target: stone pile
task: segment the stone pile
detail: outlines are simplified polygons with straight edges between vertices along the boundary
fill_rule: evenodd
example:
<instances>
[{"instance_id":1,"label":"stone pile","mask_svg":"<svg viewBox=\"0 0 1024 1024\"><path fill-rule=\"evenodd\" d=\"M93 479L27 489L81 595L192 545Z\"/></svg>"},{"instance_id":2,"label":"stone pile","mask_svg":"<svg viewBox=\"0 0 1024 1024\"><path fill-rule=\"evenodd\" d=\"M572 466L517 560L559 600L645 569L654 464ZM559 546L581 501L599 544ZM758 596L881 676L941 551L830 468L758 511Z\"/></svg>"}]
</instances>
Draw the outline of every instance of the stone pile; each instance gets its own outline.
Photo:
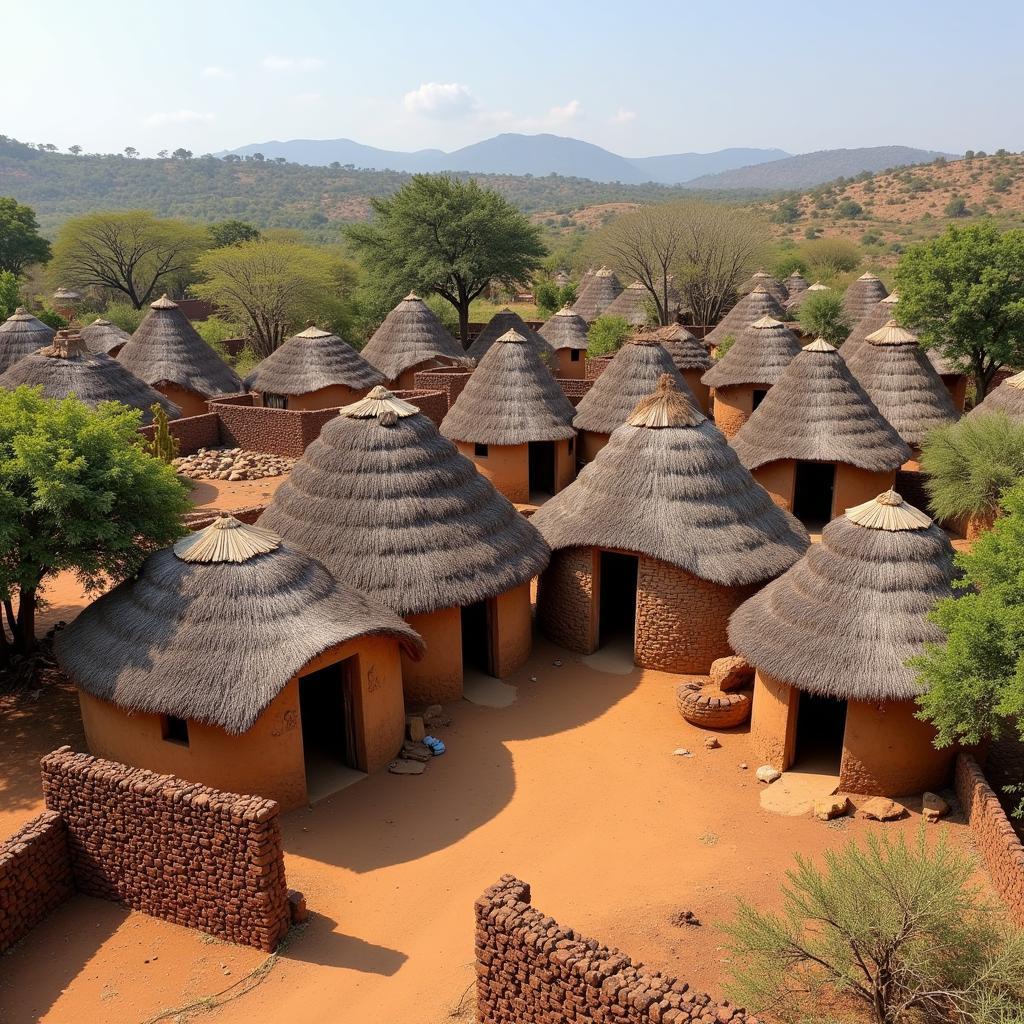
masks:
<instances>
[{"instance_id":1,"label":"stone pile","mask_svg":"<svg viewBox=\"0 0 1024 1024\"><path fill-rule=\"evenodd\" d=\"M238 448L200 448L196 453L174 459L172 464L180 475L193 479L213 479L233 481L262 479L281 475L291 470L296 460L292 458Z\"/></svg>"},{"instance_id":2,"label":"stone pile","mask_svg":"<svg viewBox=\"0 0 1024 1024\"><path fill-rule=\"evenodd\" d=\"M421 712L406 715L406 738L397 757L389 766L389 770L392 774L405 775L416 775L423 774L427 764L436 753L423 741L432 733L451 724L451 719L445 714L441 705L431 705Z\"/></svg>"}]
</instances>

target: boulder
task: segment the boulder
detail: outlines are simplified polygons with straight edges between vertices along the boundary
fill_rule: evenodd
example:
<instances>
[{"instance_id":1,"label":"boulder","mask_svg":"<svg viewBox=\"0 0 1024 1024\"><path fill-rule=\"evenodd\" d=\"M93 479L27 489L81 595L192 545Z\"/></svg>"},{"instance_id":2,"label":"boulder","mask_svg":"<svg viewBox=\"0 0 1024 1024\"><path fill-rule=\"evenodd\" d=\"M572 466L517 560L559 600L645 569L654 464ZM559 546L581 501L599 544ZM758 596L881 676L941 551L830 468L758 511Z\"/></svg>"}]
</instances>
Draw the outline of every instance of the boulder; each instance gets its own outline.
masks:
<instances>
[{"instance_id":1,"label":"boulder","mask_svg":"<svg viewBox=\"0 0 1024 1024\"><path fill-rule=\"evenodd\" d=\"M844 796L832 796L815 800L813 811L815 818L823 821L827 821L844 816L849 812L851 806L848 798Z\"/></svg>"},{"instance_id":2,"label":"boulder","mask_svg":"<svg viewBox=\"0 0 1024 1024\"><path fill-rule=\"evenodd\" d=\"M860 808L860 816L870 820L883 821L897 820L905 816L907 812L904 806L890 799L882 797L873 797L865 802Z\"/></svg>"},{"instance_id":3,"label":"boulder","mask_svg":"<svg viewBox=\"0 0 1024 1024\"><path fill-rule=\"evenodd\" d=\"M925 820L931 822L936 822L946 815L950 812L950 805L942 797L935 793L931 792L925 792L922 797L922 815Z\"/></svg>"},{"instance_id":4,"label":"boulder","mask_svg":"<svg viewBox=\"0 0 1024 1024\"><path fill-rule=\"evenodd\" d=\"M735 655L717 659L712 662L709 675L711 682L724 691L741 688L751 685L754 679L754 669L742 656Z\"/></svg>"},{"instance_id":5,"label":"boulder","mask_svg":"<svg viewBox=\"0 0 1024 1024\"><path fill-rule=\"evenodd\" d=\"M779 779L782 773L770 765L765 764L759 767L756 771L756 778L759 782L770 784Z\"/></svg>"},{"instance_id":6,"label":"boulder","mask_svg":"<svg viewBox=\"0 0 1024 1024\"><path fill-rule=\"evenodd\" d=\"M424 773L425 769L425 764L419 761L400 759L389 764L389 772L398 775L419 775Z\"/></svg>"},{"instance_id":7,"label":"boulder","mask_svg":"<svg viewBox=\"0 0 1024 1024\"><path fill-rule=\"evenodd\" d=\"M721 743L715 736L708 736L705 740L704 744L706 749L716 749L721 747Z\"/></svg>"}]
</instances>

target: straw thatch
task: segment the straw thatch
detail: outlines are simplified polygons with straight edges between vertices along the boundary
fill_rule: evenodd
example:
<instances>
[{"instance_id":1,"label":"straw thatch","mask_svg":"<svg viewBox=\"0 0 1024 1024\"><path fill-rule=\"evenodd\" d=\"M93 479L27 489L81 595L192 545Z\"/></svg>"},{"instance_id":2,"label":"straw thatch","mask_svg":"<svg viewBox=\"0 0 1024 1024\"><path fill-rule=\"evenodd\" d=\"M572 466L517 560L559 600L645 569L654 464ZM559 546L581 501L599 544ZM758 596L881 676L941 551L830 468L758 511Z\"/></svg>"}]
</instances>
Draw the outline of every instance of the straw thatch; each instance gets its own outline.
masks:
<instances>
[{"instance_id":1,"label":"straw thatch","mask_svg":"<svg viewBox=\"0 0 1024 1024\"><path fill-rule=\"evenodd\" d=\"M405 616L459 606L491 598L526 582L545 568L551 554L537 531L420 411L404 416L390 409L374 414L369 404L387 402L390 393L378 387L364 401L342 409L340 415L328 422L278 491L259 522L322 561L337 576Z\"/></svg>"},{"instance_id":2,"label":"straw thatch","mask_svg":"<svg viewBox=\"0 0 1024 1024\"><path fill-rule=\"evenodd\" d=\"M118 354L117 359L138 378L150 385L169 383L206 397L242 392L242 383L235 373L198 334L176 303L164 295L152 304L150 312Z\"/></svg>"},{"instance_id":3,"label":"straw thatch","mask_svg":"<svg viewBox=\"0 0 1024 1024\"><path fill-rule=\"evenodd\" d=\"M110 355L116 349L120 349L129 340L130 335L120 327L103 318L99 318L80 330L80 334L90 351Z\"/></svg>"},{"instance_id":4,"label":"straw thatch","mask_svg":"<svg viewBox=\"0 0 1024 1024\"><path fill-rule=\"evenodd\" d=\"M60 285L54 293L52 298L55 303L77 302L81 299L81 295L75 291Z\"/></svg>"},{"instance_id":5,"label":"straw thatch","mask_svg":"<svg viewBox=\"0 0 1024 1024\"><path fill-rule=\"evenodd\" d=\"M590 280L583 283L573 307L574 311L589 323L597 319L623 290L622 285L612 270L606 267L601 267Z\"/></svg>"},{"instance_id":6,"label":"straw thatch","mask_svg":"<svg viewBox=\"0 0 1024 1024\"><path fill-rule=\"evenodd\" d=\"M1006 379L994 389L988 392L984 399L973 408L967 415L971 417L996 412L1002 412L1012 420L1024 422L1024 371Z\"/></svg>"},{"instance_id":7,"label":"straw thatch","mask_svg":"<svg viewBox=\"0 0 1024 1024\"><path fill-rule=\"evenodd\" d=\"M586 321L569 306L565 306L548 319L541 327L538 332L555 352L562 349L574 349L585 351L589 346Z\"/></svg>"},{"instance_id":8,"label":"straw thatch","mask_svg":"<svg viewBox=\"0 0 1024 1024\"><path fill-rule=\"evenodd\" d=\"M785 285L788 297L787 302L790 301L803 291L807 290L809 284L805 277L798 271L794 271L787 277L783 283Z\"/></svg>"},{"instance_id":9,"label":"straw thatch","mask_svg":"<svg viewBox=\"0 0 1024 1024\"><path fill-rule=\"evenodd\" d=\"M646 335L629 339L620 349L577 406L574 424L577 430L609 434L626 421L638 402L653 392L662 374L669 373L675 380L678 388L697 406L697 402L666 349L654 338Z\"/></svg>"},{"instance_id":10,"label":"straw thatch","mask_svg":"<svg viewBox=\"0 0 1024 1024\"><path fill-rule=\"evenodd\" d=\"M418 635L391 611L336 580L321 564L276 538L270 545L261 529L247 546L252 552L246 557L188 558L190 546L203 544L211 532L253 533L255 529L226 517L187 539L148 557L137 575L97 600L58 635L55 647L59 663L82 690L128 710L171 715L216 726L234 735L245 732L302 667L333 646L372 634L393 637L416 657L424 648Z\"/></svg>"},{"instance_id":11,"label":"straw thatch","mask_svg":"<svg viewBox=\"0 0 1024 1024\"><path fill-rule=\"evenodd\" d=\"M791 515L778 507L740 464L723 435L699 411L669 375L663 375L654 394L645 398L576 480L538 510L531 519L553 549L594 546L635 552L667 562L703 579L729 586L769 580L793 565L809 545L807 534Z\"/></svg>"},{"instance_id":12,"label":"straw thatch","mask_svg":"<svg viewBox=\"0 0 1024 1024\"><path fill-rule=\"evenodd\" d=\"M887 296L888 292L882 281L874 274L867 272L848 286L843 296L842 303L843 309L851 326L855 326L870 310L876 304Z\"/></svg>"},{"instance_id":13,"label":"straw thatch","mask_svg":"<svg viewBox=\"0 0 1024 1024\"><path fill-rule=\"evenodd\" d=\"M338 336L311 325L302 332L290 338L269 356L258 364L245 380L245 387L250 390L287 396L308 394L334 385L342 385L354 390L367 389L383 383L385 379L382 373L360 356L358 352Z\"/></svg>"},{"instance_id":14,"label":"straw thatch","mask_svg":"<svg viewBox=\"0 0 1024 1024\"><path fill-rule=\"evenodd\" d=\"M784 305L790 296L786 285L771 275L762 271L757 271L737 289L737 295L742 296L748 294L758 287L764 287L780 305Z\"/></svg>"},{"instance_id":15,"label":"straw thatch","mask_svg":"<svg viewBox=\"0 0 1024 1024\"><path fill-rule=\"evenodd\" d=\"M820 539L793 568L742 604L729 619L729 644L759 670L810 693L832 698L866 701L908 700L923 692L907 662L928 642L940 642L943 633L926 617L939 599L950 596L954 572L952 548L945 532L891 491L866 504L888 505L884 515L868 514L862 505L826 525Z\"/></svg>"},{"instance_id":16,"label":"straw thatch","mask_svg":"<svg viewBox=\"0 0 1024 1024\"><path fill-rule=\"evenodd\" d=\"M519 332L511 330L498 339L482 359L441 424L440 432L451 440L496 445L522 445L530 442L563 440L576 436L572 424L576 410L533 347Z\"/></svg>"},{"instance_id":17,"label":"straw thatch","mask_svg":"<svg viewBox=\"0 0 1024 1024\"><path fill-rule=\"evenodd\" d=\"M20 359L50 344L55 335L55 331L37 318L28 313L24 307L18 307L12 315L0 325L0 373L5 371Z\"/></svg>"},{"instance_id":18,"label":"straw thatch","mask_svg":"<svg viewBox=\"0 0 1024 1024\"><path fill-rule=\"evenodd\" d=\"M171 419L181 415L180 408L140 380L117 361L106 354L89 352L79 334L70 330L57 333L51 345L25 356L0 375L0 388L11 390L21 385L40 387L45 398L63 399L73 395L87 405L94 408L103 402L114 401L142 411L141 423L149 424L153 418L151 410L154 404L161 406Z\"/></svg>"},{"instance_id":19,"label":"straw thatch","mask_svg":"<svg viewBox=\"0 0 1024 1024\"><path fill-rule=\"evenodd\" d=\"M432 310L416 294L410 293L389 313L363 349L362 357L382 372L389 381L397 380L404 371L435 359L461 365L465 364L466 353L456 339L446 330Z\"/></svg>"},{"instance_id":20,"label":"straw thatch","mask_svg":"<svg viewBox=\"0 0 1024 1024\"><path fill-rule=\"evenodd\" d=\"M773 318L765 316L741 330L730 348L702 377L702 383L711 387L721 387L743 385L774 385L781 377L786 368L801 349L797 336L783 323Z\"/></svg>"},{"instance_id":21,"label":"straw thatch","mask_svg":"<svg viewBox=\"0 0 1024 1024\"><path fill-rule=\"evenodd\" d=\"M634 281L625 289L607 306L602 315L609 316L617 316L624 319L632 326L639 327L650 323L653 299L645 286L639 281Z\"/></svg>"},{"instance_id":22,"label":"straw thatch","mask_svg":"<svg viewBox=\"0 0 1024 1024\"><path fill-rule=\"evenodd\" d=\"M852 328L849 334L839 347L840 353L849 364L864 345L867 336L883 327L894 317L895 305L898 299L893 293L873 305L865 314Z\"/></svg>"},{"instance_id":23,"label":"straw thatch","mask_svg":"<svg viewBox=\"0 0 1024 1024\"><path fill-rule=\"evenodd\" d=\"M762 286L758 286L738 301L713 330L706 335L705 342L710 348L720 344L728 337L736 338L745 327L765 316L780 320L784 319L784 312L778 301Z\"/></svg>"},{"instance_id":24,"label":"straw thatch","mask_svg":"<svg viewBox=\"0 0 1024 1024\"><path fill-rule=\"evenodd\" d=\"M685 370L707 370L713 365L714 361L703 343L681 325L675 324L658 328L653 332L658 341L669 353L674 364L681 373Z\"/></svg>"},{"instance_id":25,"label":"straw thatch","mask_svg":"<svg viewBox=\"0 0 1024 1024\"><path fill-rule=\"evenodd\" d=\"M833 346L819 339L796 355L753 413L731 439L741 461L750 470L770 462L787 459L845 463L868 471L881 472L897 469L911 457L910 449L880 413Z\"/></svg>"},{"instance_id":26,"label":"straw thatch","mask_svg":"<svg viewBox=\"0 0 1024 1024\"><path fill-rule=\"evenodd\" d=\"M785 304L785 310L786 318L792 320L796 317L802 304L805 300L822 291L830 290L828 286L816 281L815 283L796 293Z\"/></svg>"},{"instance_id":27,"label":"straw thatch","mask_svg":"<svg viewBox=\"0 0 1024 1024\"><path fill-rule=\"evenodd\" d=\"M928 431L956 421L959 417L948 390L921 348L915 335L899 326L895 320L889 320L885 326L867 336L863 344L847 365L881 413L909 446L920 447Z\"/></svg>"},{"instance_id":28,"label":"straw thatch","mask_svg":"<svg viewBox=\"0 0 1024 1024\"><path fill-rule=\"evenodd\" d=\"M545 361L549 361L554 351L546 339L527 325L519 315L507 307L496 313L469 347L466 354L479 363L497 340L511 331L517 332Z\"/></svg>"}]
</instances>

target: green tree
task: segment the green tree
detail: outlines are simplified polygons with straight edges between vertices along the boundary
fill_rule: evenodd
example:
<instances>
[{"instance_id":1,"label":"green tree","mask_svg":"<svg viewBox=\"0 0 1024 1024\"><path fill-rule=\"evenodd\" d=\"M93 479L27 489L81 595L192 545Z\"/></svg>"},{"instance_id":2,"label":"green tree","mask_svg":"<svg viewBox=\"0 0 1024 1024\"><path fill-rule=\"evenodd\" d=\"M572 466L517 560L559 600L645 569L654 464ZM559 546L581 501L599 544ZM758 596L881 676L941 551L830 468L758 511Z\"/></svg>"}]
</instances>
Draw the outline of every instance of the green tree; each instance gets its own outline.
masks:
<instances>
[{"instance_id":1,"label":"green tree","mask_svg":"<svg viewBox=\"0 0 1024 1024\"><path fill-rule=\"evenodd\" d=\"M796 271L805 276L808 271L807 263L805 258L795 253L788 253L779 257L772 267L773 274L778 280L783 280Z\"/></svg>"},{"instance_id":2,"label":"green tree","mask_svg":"<svg viewBox=\"0 0 1024 1024\"><path fill-rule=\"evenodd\" d=\"M160 219L143 210L121 212L100 212L68 220L61 229L55 242L52 269L55 277L65 284L80 289L97 288L112 296L122 293L137 310L151 301L173 281L180 281L188 276L195 258L209 243L207 233L201 228L170 219Z\"/></svg>"},{"instance_id":3,"label":"green tree","mask_svg":"<svg viewBox=\"0 0 1024 1024\"><path fill-rule=\"evenodd\" d=\"M20 288L18 280L15 274L7 270L2 270L0 274L0 320L5 320L11 315L20 303Z\"/></svg>"},{"instance_id":4,"label":"green tree","mask_svg":"<svg viewBox=\"0 0 1024 1024\"><path fill-rule=\"evenodd\" d=\"M0 391L0 569L0 595L6 615L7 632L0 628L0 659L31 650L35 643L35 613L40 594L58 572L73 571L87 591L125 578L135 571L147 553L172 541L184 532L181 517L191 508L187 487L170 468L147 454L139 442L139 412L108 402L95 411L73 398L59 400L43 399L39 390L21 386L12 392Z\"/></svg>"},{"instance_id":5,"label":"green tree","mask_svg":"<svg viewBox=\"0 0 1024 1024\"><path fill-rule=\"evenodd\" d=\"M798 320L802 332L815 338L821 338L835 346L840 346L850 334L851 327L842 305L842 296L836 289L830 289L811 293L799 304Z\"/></svg>"},{"instance_id":6,"label":"green tree","mask_svg":"<svg viewBox=\"0 0 1024 1024\"><path fill-rule=\"evenodd\" d=\"M250 241L258 241L261 237L261 233L254 225L237 219L230 219L210 225L208 229L212 239L214 247L218 248Z\"/></svg>"},{"instance_id":7,"label":"green tree","mask_svg":"<svg viewBox=\"0 0 1024 1024\"><path fill-rule=\"evenodd\" d=\"M824 1006L846 1021L858 1020L884 1024L1020 1024L1024 1019L1024 932L1003 925L996 909L984 901L971 879L976 866L971 858L951 849L943 835L930 845L922 828L914 842L869 834L864 848L853 841L841 850L825 852L823 869L798 854L795 868L788 870L781 913L766 912L742 900L735 920L726 928L732 975L727 991L733 1000L788 1024L822 1023Z\"/></svg>"},{"instance_id":8,"label":"green tree","mask_svg":"<svg viewBox=\"0 0 1024 1024\"><path fill-rule=\"evenodd\" d=\"M20 204L12 197L0 197L0 271L7 271L19 277L29 265L40 263L46 263L51 257L50 243L39 234L35 213L30 207Z\"/></svg>"},{"instance_id":9,"label":"green tree","mask_svg":"<svg viewBox=\"0 0 1024 1024\"><path fill-rule=\"evenodd\" d=\"M130 302L118 301L108 303L103 310L102 316L131 335L140 325L145 315L142 310L135 308Z\"/></svg>"},{"instance_id":10,"label":"green tree","mask_svg":"<svg viewBox=\"0 0 1024 1024\"><path fill-rule=\"evenodd\" d=\"M618 316L600 316L590 326L588 330L588 355L592 357L614 354L622 345L629 336L633 329L625 318Z\"/></svg>"},{"instance_id":11,"label":"green tree","mask_svg":"<svg viewBox=\"0 0 1024 1024\"><path fill-rule=\"evenodd\" d=\"M560 308L561 289L550 279L541 279L535 282L533 292L536 305L543 314L550 316Z\"/></svg>"},{"instance_id":12,"label":"green tree","mask_svg":"<svg viewBox=\"0 0 1024 1024\"><path fill-rule=\"evenodd\" d=\"M899 293L898 316L903 323L913 326L926 348L932 346L954 363L971 368L978 402L984 397L995 374L1003 367L1024 364L1024 230L1016 229L1000 233L995 224L985 221L961 227L951 224L943 235L906 250L896 270L896 285Z\"/></svg>"},{"instance_id":13,"label":"green tree","mask_svg":"<svg viewBox=\"0 0 1024 1024\"><path fill-rule=\"evenodd\" d=\"M442 175L416 175L392 197L372 199L375 223L350 227L348 238L369 272L383 290L394 296L410 289L440 295L458 311L461 342L466 346L469 340L469 306L493 281L511 288L529 281L545 253L538 228L498 193L481 188L474 180L464 181Z\"/></svg>"},{"instance_id":14,"label":"green tree","mask_svg":"<svg viewBox=\"0 0 1024 1024\"><path fill-rule=\"evenodd\" d=\"M861 204L850 198L839 203L836 207L835 212L838 217L849 219L858 219L863 213L863 208Z\"/></svg>"},{"instance_id":15,"label":"green tree","mask_svg":"<svg viewBox=\"0 0 1024 1024\"><path fill-rule=\"evenodd\" d=\"M772 222L778 224L788 224L796 222L800 217L800 209L798 201L796 197L790 197L780 202L771 216Z\"/></svg>"}]
</instances>

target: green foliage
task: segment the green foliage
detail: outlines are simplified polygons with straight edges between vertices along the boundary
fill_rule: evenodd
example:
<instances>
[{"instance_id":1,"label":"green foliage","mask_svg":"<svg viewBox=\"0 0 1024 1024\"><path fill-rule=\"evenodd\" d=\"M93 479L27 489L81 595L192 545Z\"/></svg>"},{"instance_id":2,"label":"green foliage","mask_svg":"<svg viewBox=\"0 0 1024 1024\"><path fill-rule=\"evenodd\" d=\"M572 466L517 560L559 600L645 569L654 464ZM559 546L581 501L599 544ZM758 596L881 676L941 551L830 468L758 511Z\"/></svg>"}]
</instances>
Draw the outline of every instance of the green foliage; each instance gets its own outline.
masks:
<instances>
[{"instance_id":1,"label":"green foliage","mask_svg":"<svg viewBox=\"0 0 1024 1024\"><path fill-rule=\"evenodd\" d=\"M18 277L32 264L45 263L50 259L51 252L50 243L40 235L34 209L19 203L13 197L0 197L0 271L7 271Z\"/></svg>"},{"instance_id":2,"label":"green foliage","mask_svg":"<svg viewBox=\"0 0 1024 1024\"><path fill-rule=\"evenodd\" d=\"M969 216L969 210L966 201L963 197L955 196L949 200L944 209L944 213L947 217L954 218L961 218Z\"/></svg>"},{"instance_id":3,"label":"green foliage","mask_svg":"<svg viewBox=\"0 0 1024 1024\"><path fill-rule=\"evenodd\" d=\"M238 244L242 242L255 241L259 240L261 236L259 229L247 222L235 219L230 219L210 225L208 230L215 248Z\"/></svg>"},{"instance_id":4,"label":"green foliage","mask_svg":"<svg viewBox=\"0 0 1024 1024\"><path fill-rule=\"evenodd\" d=\"M261 360L257 354L250 345L246 344L237 355L232 362L235 370L238 375L243 378L247 376L258 364Z\"/></svg>"},{"instance_id":5,"label":"green foliage","mask_svg":"<svg viewBox=\"0 0 1024 1024\"><path fill-rule=\"evenodd\" d=\"M37 318L48 326L55 330L60 330L68 327L68 321L55 311L48 307L44 307L35 314Z\"/></svg>"},{"instance_id":6,"label":"green foliage","mask_svg":"<svg viewBox=\"0 0 1024 1024\"><path fill-rule=\"evenodd\" d=\"M130 334L135 333L145 316L145 311L134 307L131 303L115 301L107 304L103 312L103 317Z\"/></svg>"},{"instance_id":7,"label":"green foliage","mask_svg":"<svg viewBox=\"0 0 1024 1024\"><path fill-rule=\"evenodd\" d=\"M1004 173L996 175L993 179L992 184L993 190L1000 193L1008 191L1013 183L1013 178L1009 175Z\"/></svg>"},{"instance_id":8,"label":"green foliage","mask_svg":"<svg viewBox=\"0 0 1024 1024\"><path fill-rule=\"evenodd\" d=\"M742 900L735 920L726 929L733 978L727 988L730 999L787 1024L822 1022L822 1007L855 1011L843 1021L870 1021L876 1024L920 1024L956 1021L960 1024L1014 1024L1024 1021L1024 932L1005 926L971 881L974 861L949 847L943 834L930 845L922 828L914 842L869 833L865 847L852 842L841 850L825 852L823 868L797 854L795 868L788 870L781 913L766 912Z\"/></svg>"},{"instance_id":9,"label":"green foliage","mask_svg":"<svg viewBox=\"0 0 1024 1024\"><path fill-rule=\"evenodd\" d=\"M535 303L542 314L549 316L565 306L574 304L576 297L576 286L570 283L560 288L551 280L543 278L535 282L533 290Z\"/></svg>"},{"instance_id":10,"label":"green foliage","mask_svg":"<svg viewBox=\"0 0 1024 1024\"><path fill-rule=\"evenodd\" d=\"M863 208L861 204L850 198L839 203L836 207L835 212L838 217L849 219L858 219L863 213Z\"/></svg>"},{"instance_id":11,"label":"green foliage","mask_svg":"<svg viewBox=\"0 0 1024 1024\"><path fill-rule=\"evenodd\" d=\"M852 271L861 264L861 250L856 244L848 239L835 237L816 239L801 246L801 253L807 263L809 272L817 279L831 279L840 274Z\"/></svg>"},{"instance_id":12,"label":"green foliage","mask_svg":"<svg viewBox=\"0 0 1024 1024\"><path fill-rule=\"evenodd\" d=\"M227 341L245 337L245 329L243 325L214 316L202 321L193 321L193 326L201 338L223 359L229 363L233 362L226 344Z\"/></svg>"},{"instance_id":13,"label":"green foliage","mask_svg":"<svg viewBox=\"0 0 1024 1024\"><path fill-rule=\"evenodd\" d=\"M804 232L804 238L811 241L816 240L820 237L820 229L815 226L808 226Z\"/></svg>"},{"instance_id":14,"label":"green foliage","mask_svg":"<svg viewBox=\"0 0 1024 1024\"><path fill-rule=\"evenodd\" d=\"M736 339L733 335L726 335L716 346L713 355L716 360L722 359L728 352L734 344Z\"/></svg>"},{"instance_id":15,"label":"green foliage","mask_svg":"<svg viewBox=\"0 0 1024 1024\"><path fill-rule=\"evenodd\" d=\"M458 336L459 328L458 315L452 305L438 295L430 295L423 301L432 310L447 330L455 336Z\"/></svg>"},{"instance_id":16,"label":"green foliage","mask_svg":"<svg viewBox=\"0 0 1024 1024\"><path fill-rule=\"evenodd\" d=\"M837 347L849 336L851 326L842 307L842 297L836 288L812 293L800 303L798 319L802 332L816 338L820 338Z\"/></svg>"},{"instance_id":17,"label":"green foliage","mask_svg":"<svg viewBox=\"0 0 1024 1024\"><path fill-rule=\"evenodd\" d=\"M798 221L800 217L800 209L796 197L790 197L780 202L773 213L771 217L772 222L778 224L789 224Z\"/></svg>"},{"instance_id":18,"label":"green foliage","mask_svg":"<svg viewBox=\"0 0 1024 1024\"><path fill-rule=\"evenodd\" d=\"M6 320L20 304L20 289L17 277L13 272L4 269L0 274L0 320Z\"/></svg>"},{"instance_id":19,"label":"green foliage","mask_svg":"<svg viewBox=\"0 0 1024 1024\"><path fill-rule=\"evenodd\" d=\"M612 354L618 350L629 336L632 330L631 326L625 318L618 316L600 316L590 326L588 330L588 356L594 357Z\"/></svg>"},{"instance_id":20,"label":"green foliage","mask_svg":"<svg viewBox=\"0 0 1024 1024\"><path fill-rule=\"evenodd\" d=\"M791 274L795 272L805 275L808 271L808 267L806 259L797 253L789 253L780 257L774 264L772 270L773 275L779 280L783 280Z\"/></svg>"},{"instance_id":21,"label":"green foliage","mask_svg":"<svg viewBox=\"0 0 1024 1024\"><path fill-rule=\"evenodd\" d=\"M170 465L179 454L180 446L179 441L170 433L168 416L163 406L155 402L151 408L154 430L153 438L144 445L149 454L163 463Z\"/></svg>"}]
</instances>

